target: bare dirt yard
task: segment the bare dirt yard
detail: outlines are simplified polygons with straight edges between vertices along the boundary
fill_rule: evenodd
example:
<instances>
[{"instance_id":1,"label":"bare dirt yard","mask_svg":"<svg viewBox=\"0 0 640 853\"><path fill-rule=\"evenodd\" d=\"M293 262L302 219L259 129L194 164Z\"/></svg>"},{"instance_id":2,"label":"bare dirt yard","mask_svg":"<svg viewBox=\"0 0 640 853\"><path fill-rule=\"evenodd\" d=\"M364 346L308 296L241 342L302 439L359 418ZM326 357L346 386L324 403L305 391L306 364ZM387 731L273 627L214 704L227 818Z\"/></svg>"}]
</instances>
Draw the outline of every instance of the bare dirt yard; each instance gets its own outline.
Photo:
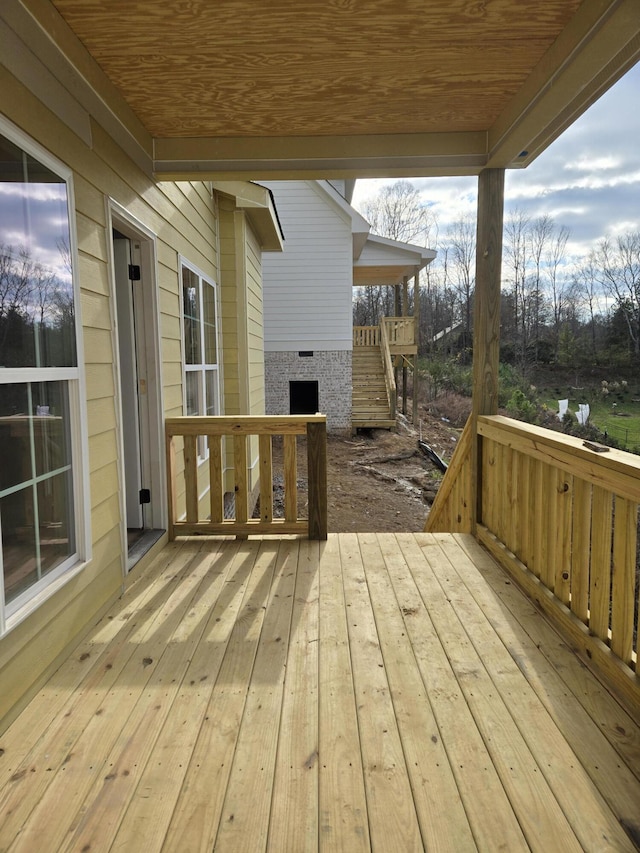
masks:
<instances>
[{"instance_id":1,"label":"bare dirt yard","mask_svg":"<svg viewBox=\"0 0 640 853\"><path fill-rule=\"evenodd\" d=\"M443 475L417 446L420 436L443 460L450 460L461 430L442 420L442 416L420 409L421 426L415 427L400 415L396 433L385 430L365 430L352 437L328 435L328 528L330 532L376 532L419 531L423 529L430 505L434 498ZM303 440L299 440L298 482L300 491L306 494L306 453ZM277 466L278 450L274 446L274 462Z\"/></svg>"}]
</instances>

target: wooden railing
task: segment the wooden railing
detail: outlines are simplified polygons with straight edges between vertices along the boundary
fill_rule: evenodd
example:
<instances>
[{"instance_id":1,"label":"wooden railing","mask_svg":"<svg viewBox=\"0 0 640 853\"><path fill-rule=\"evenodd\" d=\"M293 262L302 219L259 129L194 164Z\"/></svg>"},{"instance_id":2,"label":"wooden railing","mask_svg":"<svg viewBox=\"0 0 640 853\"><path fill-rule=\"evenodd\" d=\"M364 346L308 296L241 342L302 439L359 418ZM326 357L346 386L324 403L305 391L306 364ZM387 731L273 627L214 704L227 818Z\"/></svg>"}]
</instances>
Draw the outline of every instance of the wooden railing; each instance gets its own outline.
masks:
<instances>
[{"instance_id":1,"label":"wooden railing","mask_svg":"<svg viewBox=\"0 0 640 853\"><path fill-rule=\"evenodd\" d=\"M382 326L386 329L389 346L391 350L414 350L416 342L415 332L416 324L414 317L384 317L378 326L353 326L353 346L380 346Z\"/></svg>"},{"instance_id":2,"label":"wooden railing","mask_svg":"<svg viewBox=\"0 0 640 853\"><path fill-rule=\"evenodd\" d=\"M621 451L605 449L563 434L498 416L478 418L477 432L478 448L477 495L472 494L471 452L459 446L460 464L454 467L455 457L442 485L442 501L427 521L427 530L464 530L464 516L459 507L475 500L477 506L476 536L554 622L571 638L572 642L607 678L622 698L635 708L640 709L637 604L640 594L637 548L638 508L640 504L640 457ZM452 482L458 478L465 487L457 492Z\"/></svg>"},{"instance_id":3,"label":"wooden railing","mask_svg":"<svg viewBox=\"0 0 640 853\"><path fill-rule=\"evenodd\" d=\"M396 419L397 393L394 371L391 359L386 323L382 322L380 326L380 332L381 348L384 371L386 389L389 408L389 414L390 420Z\"/></svg>"},{"instance_id":4,"label":"wooden railing","mask_svg":"<svg viewBox=\"0 0 640 853\"><path fill-rule=\"evenodd\" d=\"M167 419L165 423L169 506L169 538L174 539L176 535L217 534L244 536L251 534L306 534L311 539L327 539L326 416L294 416L268 417L239 416L235 417L182 417ZM284 514L277 518L274 512L273 467L273 436L282 436L283 454ZM298 516L297 436L306 436L307 452L307 518ZM249 438L257 436L259 483L259 518L250 518L252 491L249 476ZM198 439L205 436L208 455L207 461L198 458ZM232 502L224 498L229 492L234 496ZM232 474L225 470L230 464L233 469ZM182 448L176 445L182 438ZM185 510L179 513L179 505Z\"/></svg>"},{"instance_id":5,"label":"wooden railing","mask_svg":"<svg viewBox=\"0 0 640 853\"><path fill-rule=\"evenodd\" d=\"M455 532L468 533L472 532L471 461L471 453L473 436L471 419L468 419L456 447L446 473L430 509L425 528L427 532Z\"/></svg>"},{"instance_id":6,"label":"wooden railing","mask_svg":"<svg viewBox=\"0 0 640 853\"><path fill-rule=\"evenodd\" d=\"M380 346L380 326L353 326L353 347L372 346Z\"/></svg>"},{"instance_id":7,"label":"wooden railing","mask_svg":"<svg viewBox=\"0 0 640 853\"><path fill-rule=\"evenodd\" d=\"M414 317L387 317L382 319L381 324L386 328L390 349L412 349L416 342L416 337L415 333L416 323Z\"/></svg>"}]
</instances>

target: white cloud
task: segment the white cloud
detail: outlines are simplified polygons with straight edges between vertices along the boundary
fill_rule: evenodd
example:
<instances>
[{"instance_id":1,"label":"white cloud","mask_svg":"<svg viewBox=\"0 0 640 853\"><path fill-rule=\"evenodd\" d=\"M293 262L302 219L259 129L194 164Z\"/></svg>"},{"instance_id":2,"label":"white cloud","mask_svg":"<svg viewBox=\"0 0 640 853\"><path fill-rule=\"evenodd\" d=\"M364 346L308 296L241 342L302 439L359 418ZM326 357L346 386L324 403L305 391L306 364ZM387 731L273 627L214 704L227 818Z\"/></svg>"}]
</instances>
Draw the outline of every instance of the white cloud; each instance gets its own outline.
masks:
<instances>
[{"instance_id":1,"label":"white cloud","mask_svg":"<svg viewBox=\"0 0 640 853\"><path fill-rule=\"evenodd\" d=\"M587 253L601 238L640 228L640 110L633 105L640 105L640 63L630 71L525 170L508 170L505 185L505 213L517 207L533 218L545 214L553 215L558 225L565 225L572 231L568 249L571 254ZM436 217L440 236L445 233L448 224L465 214L475 214L477 180L472 177L413 179ZM357 181L354 199L356 206L364 199L374 195L379 187L392 180Z\"/></svg>"}]
</instances>

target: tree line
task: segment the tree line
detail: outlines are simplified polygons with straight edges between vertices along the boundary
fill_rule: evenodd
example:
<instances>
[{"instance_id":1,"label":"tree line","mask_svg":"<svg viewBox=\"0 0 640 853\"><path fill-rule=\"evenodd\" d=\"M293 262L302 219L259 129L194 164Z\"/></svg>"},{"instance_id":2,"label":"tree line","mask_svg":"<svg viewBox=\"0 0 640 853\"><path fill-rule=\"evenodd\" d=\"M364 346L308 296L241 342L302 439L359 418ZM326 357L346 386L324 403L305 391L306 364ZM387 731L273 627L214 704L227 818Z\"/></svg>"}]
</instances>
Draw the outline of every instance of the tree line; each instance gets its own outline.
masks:
<instances>
[{"instance_id":1,"label":"tree line","mask_svg":"<svg viewBox=\"0 0 640 853\"><path fill-rule=\"evenodd\" d=\"M55 366L75 365L74 306L71 284L62 280L58 271L35 260L27 248L0 244L0 367ZM68 246L60 244L58 249L62 257L63 268L71 270Z\"/></svg>"},{"instance_id":2,"label":"tree line","mask_svg":"<svg viewBox=\"0 0 640 853\"><path fill-rule=\"evenodd\" d=\"M507 213L504 224L501 305L501 360L523 369L545 363L575 368L592 363L623 366L640 365L640 231L632 230L614 237L602 238L583 258L568 256L569 229L551 216L530 217L518 208ZM467 362L472 356L476 225L474 216L460 216L441 233L432 212L410 181L400 181L384 187L380 193L363 205L363 212L375 233L402 241L437 249L437 258L420 275L420 343L424 351L444 350ZM376 326L382 316L393 315L399 309L396 288L359 288L354 299L354 324ZM410 286L408 312L413 313L413 294Z\"/></svg>"}]
</instances>

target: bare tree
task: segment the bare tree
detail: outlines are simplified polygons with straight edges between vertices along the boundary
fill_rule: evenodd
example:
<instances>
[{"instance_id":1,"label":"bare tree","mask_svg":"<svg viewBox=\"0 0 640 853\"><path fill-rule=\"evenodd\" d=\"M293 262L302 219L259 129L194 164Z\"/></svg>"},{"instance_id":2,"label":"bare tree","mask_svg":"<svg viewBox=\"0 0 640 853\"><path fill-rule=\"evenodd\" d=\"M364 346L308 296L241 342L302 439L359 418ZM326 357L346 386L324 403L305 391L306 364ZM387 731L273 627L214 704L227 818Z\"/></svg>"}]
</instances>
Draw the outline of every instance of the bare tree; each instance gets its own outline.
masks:
<instances>
[{"instance_id":1,"label":"bare tree","mask_svg":"<svg viewBox=\"0 0 640 853\"><path fill-rule=\"evenodd\" d=\"M363 214L370 224L373 233L395 240L425 246L427 245L430 231L435 229L435 221L427 204L423 201L417 188L408 180L400 180L383 187L375 196L363 202L361 208ZM364 287L355 295L353 312L358 325L377 325L381 317L395 314L395 287Z\"/></svg>"},{"instance_id":2,"label":"bare tree","mask_svg":"<svg viewBox=\"0 0 640 853\"><path fill-rule=\"evenodd\" d=\"M546 262L547 272L550 288L550 297L554 328L554 341L556 356L558 352L560 331L566 306L568 291L568 283L566 278L560 275L561 269L566 253L566 247L570 233L569 229L565 226L560 226L549 246Z\"/></svg>"},{"instance_id":3,"label":"bare tree","mask_svg":"<svg viewBox=\"0 0 640 853\"><path fill-rule=\"evenodd\" d=\"M475 254L476 234L475 219L469 215L461 217L452 223L448 230L448 252L447 276L456 293L463 327L462 342L463 350L471 346L472 336L471 322L472 312L472 298L475 281Z\"/></svg>"},{"instance_id":4,"label":"bare tree","mask_svg":"<svg viewBox=\"0 0 640 853\"><path fill-rule=\"evenodd\" d=\"M601 240L596 251L596 257L602 284L608 294L612 297L625 320L630 341L636 360L640 361L640 230L620 235L613 243L609 238Z\"/></svg>"},{"instance_id":5,"label":"bare tree","mask_svg":"<svg viewBox=\"0 0 640 853\"><path fill-rule=\"evenodd\" d=\"M534 359L537 364L539 354L539 345L540 341L543 299L543 280L542 275L544 255L555 228L553 218L546 214L539 217L532 222L529 231L529 238L533 263L533 272L531 282L531 322L534 351Z\"/></svg>"},{"instance_id":6,"label":"bare tree","mask_svg":"<svg viewBox=\"0 0 640 853\"><path fill-rule=\"evenodd\" d=\"M512 294L514 343L516 356L524 368L527 339L527 315L526 287L529 243L528 237L529 217L520 209L515 209L510 213L505 224L504 235L505 260L510 272L510 278L512 285Z\"/></svg>"},{"instance_id":7,"label":"bare tree","mask_svg":"<svg viewBox=\"0 0 640 853\"><path fill-rule=\"evenodd\" d=\"M574 287L582 303L586 308L589 319L591 348L591 353L596 363L598 359L597 328L596 317L601 313L600 306L602 291L599 277L595 250L591 251L589 255L576 269L573 276Z\"/></svg>"},{"instance_id":8,"label":"bare tree","mask_svg":"<svg viewBox=\"0 0 640 853\"><path fill-rule=\"evenodd\" d=\"M431 232L435 226L435 221L427 204L423 201L417 188L408 180L398 180L392 184L383 186L376 196L365 201L362 206L362 212L376 234L396 240L426 246Z\"/></svg>"}]
</instances>

